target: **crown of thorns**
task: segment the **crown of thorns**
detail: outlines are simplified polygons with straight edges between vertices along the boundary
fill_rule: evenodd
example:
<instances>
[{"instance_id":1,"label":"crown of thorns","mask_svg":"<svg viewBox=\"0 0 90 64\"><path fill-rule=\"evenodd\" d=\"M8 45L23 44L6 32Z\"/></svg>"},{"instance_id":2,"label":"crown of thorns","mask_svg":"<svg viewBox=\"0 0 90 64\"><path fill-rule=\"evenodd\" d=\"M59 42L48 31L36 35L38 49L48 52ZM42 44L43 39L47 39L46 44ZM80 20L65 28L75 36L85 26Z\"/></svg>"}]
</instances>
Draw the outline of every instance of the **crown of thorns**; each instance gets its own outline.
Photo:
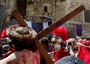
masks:
<instances>
[{"instance_id":1,"label":"crown of thorns","mask_svg":"<svg viewBox=\"0 0 90 64\"><path fill-rule=\"evenodd\" d=\"M31 28L27 27L22 27L18 25L13 25L8 28L7 29L7 36L11 39L19 41L32 41L34 38L35 40L35 38L37 34L38 33L34 32L36 31Z\"/></svg>"}]
</instances>

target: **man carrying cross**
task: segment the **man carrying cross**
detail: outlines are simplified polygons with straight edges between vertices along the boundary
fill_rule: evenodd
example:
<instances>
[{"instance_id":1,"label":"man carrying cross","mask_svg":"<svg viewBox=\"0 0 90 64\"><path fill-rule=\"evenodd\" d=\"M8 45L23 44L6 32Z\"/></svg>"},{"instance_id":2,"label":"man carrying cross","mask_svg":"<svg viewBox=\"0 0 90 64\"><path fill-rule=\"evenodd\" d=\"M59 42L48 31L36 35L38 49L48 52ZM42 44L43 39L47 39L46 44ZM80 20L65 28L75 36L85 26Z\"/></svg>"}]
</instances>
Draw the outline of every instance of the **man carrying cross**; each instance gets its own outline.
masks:
<instances>
[{"instance_id":1,"label":"man carrying cross","mask_svg":"<svg viewBox=\"0 0 90 64\"><path fill-rule=\"evenodd\" d=\"M40 64L40 54L37 50L36 46L33 40L36 36L37 35L35 31L33 29L26 27L22 27L18 25L12 25L14 26L10 26L6 31L7 35L11 40L11 43L13 47L16 51L11 54L6 58L5 58L2 60L0 60L0 64Z\"/></svg>"}]
</instances>

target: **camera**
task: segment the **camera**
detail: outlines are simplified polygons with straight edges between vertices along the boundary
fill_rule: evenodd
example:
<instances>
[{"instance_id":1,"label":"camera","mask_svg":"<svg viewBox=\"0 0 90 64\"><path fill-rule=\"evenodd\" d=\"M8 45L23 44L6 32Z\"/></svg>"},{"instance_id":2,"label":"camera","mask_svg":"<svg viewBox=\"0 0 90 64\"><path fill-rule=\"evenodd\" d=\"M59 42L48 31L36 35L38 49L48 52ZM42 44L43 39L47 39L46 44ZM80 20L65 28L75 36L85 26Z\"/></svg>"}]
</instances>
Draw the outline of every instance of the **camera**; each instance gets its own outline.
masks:
<instances>
[{"instance_id":1,"label":"camera","mask_svg":"<svg viewBox=\"0 0 90 64\"><path fill-rule=\"evenodd\" d=\"M68 45L71 46L72 44L72 42L68 42Z\"/></svg>"}]
</instances>

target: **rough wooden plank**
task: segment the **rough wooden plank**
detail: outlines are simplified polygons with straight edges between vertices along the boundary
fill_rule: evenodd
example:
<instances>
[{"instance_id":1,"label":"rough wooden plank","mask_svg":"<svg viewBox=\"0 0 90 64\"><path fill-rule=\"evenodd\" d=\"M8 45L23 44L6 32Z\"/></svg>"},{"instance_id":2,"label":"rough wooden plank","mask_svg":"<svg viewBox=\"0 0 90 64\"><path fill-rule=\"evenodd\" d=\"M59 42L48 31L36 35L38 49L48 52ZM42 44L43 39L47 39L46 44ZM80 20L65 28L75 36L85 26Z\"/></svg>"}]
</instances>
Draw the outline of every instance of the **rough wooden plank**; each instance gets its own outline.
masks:
<instances>
[{"instance_id":1,"label":"rough wooden plank","mask_svg":"<svg viewBox=\"0 0 90 64\"><path fill-rule=\"evenodd\" d=\"M18 22L21 26L28 26L21 15L17 9L16 9L12 11L12 13L15 17Z\"/></svg>"},{"instance_id":2,"label":"rough wooden plank","mask_svg":"<svg viewBox=\"0 0 90 64\"><path fill-rule=\"evenodd\" d=\"M50 57L47 53L46 51L40 43L38 39L35 39L36 44L34 44L38 47L37 48L46 62L46 64L54 64L54 63Z\"/></svg>"},{"instance_id":3,"label":"rough wooden plank","mask_svg":"<svg viewBox=\"0 0 90 64\"><path fill-rule=\"evenodd\" d=\"M45 36L52 32L52 31L66 22L81 12L85 9L83 5L80 6L65 16L63 17L59 20L54 23L44 30L38 33L37 38L40 39Z\"/></svg>"}]
</instances>

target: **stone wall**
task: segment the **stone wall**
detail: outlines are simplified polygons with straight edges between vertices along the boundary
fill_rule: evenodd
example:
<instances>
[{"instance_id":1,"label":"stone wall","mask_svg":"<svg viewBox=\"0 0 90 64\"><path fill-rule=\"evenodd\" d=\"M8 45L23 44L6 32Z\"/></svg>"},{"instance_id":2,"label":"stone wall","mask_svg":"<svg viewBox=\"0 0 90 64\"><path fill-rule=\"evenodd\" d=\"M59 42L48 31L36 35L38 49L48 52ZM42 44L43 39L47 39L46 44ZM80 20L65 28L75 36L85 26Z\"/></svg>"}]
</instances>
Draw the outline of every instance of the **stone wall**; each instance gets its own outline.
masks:
<instances>
[{"instance_id":1,"label":"stone wall","mask_svg":"<svg viewBox=\"0 0 90 64\"><path fill-rule=\"evenodd\" d=\"M73 24L77 24L75 25L79 24L82 24L83 28L81 29L83 29L83 33L82 37L90 37L89 34L90 36L90 29L89 31L90 26L89 28L90 23L85 23L84 16L84 11L82 12L73 18L68 22L69 26L69 30L70 28L70 23ZM67 0L67 8L66 12L68 13L74 9L75 8L81 5L84 5L86 9L89 9L90 11L90 0ZM73 25L74 28L76 26L74 25Z\"/></svg>"},{"instance_id":2,"label":"stone wall","mask_svg":"<svg viewBox=\"0 0 90 64\"><path fill-rule=\"evenodd\" d=\"M57 1L56 3L55 0L44 0L43 3L38 2L40 3L35 3L32 5L28 5L27 8L27 16L42 16L42 14L44 11L44 6L47 6L48 8L48 12L52 13L52 17L56 20L57 20L69 13L73 10L81 5L84 5L86 9L90 9L90 0L67 0L63 2L61 2L58 0ZM74 28L74 34L75 32L75 28L77 24L82 24L83 28L83 33L82 37L90 37L87 35L90 35L90 30L89 29L90 27L89 26L90 24L88 23L89 24L85 23L84 18L84 11L80 13L76 16L72 18L72 19L65 23L66 27L70 30L73 30ZM76 37L76 34L75 35Z\"/></svg>"},{"instance_id":3,"label":"stone wall","mask_svg":"<svg viewBox=\"0 0 90 64\"><path fill-rule=\"evenodd\" d=\"M56 4L54 0L47 0L49 1L45 1L42 3L43 2L39 3L41 2L37 3L39 2L29 5L27 5L27 13L26 11L27 16L42 16L42 13L44 13L44 6L47 6L47 13L45 14L50 13L51 13L53 18L56 20L61 18L61 17L65 15L65 6L66 2L62 2L62 3L59 1L56 2Z\"/></svg>"}]
</instances>

